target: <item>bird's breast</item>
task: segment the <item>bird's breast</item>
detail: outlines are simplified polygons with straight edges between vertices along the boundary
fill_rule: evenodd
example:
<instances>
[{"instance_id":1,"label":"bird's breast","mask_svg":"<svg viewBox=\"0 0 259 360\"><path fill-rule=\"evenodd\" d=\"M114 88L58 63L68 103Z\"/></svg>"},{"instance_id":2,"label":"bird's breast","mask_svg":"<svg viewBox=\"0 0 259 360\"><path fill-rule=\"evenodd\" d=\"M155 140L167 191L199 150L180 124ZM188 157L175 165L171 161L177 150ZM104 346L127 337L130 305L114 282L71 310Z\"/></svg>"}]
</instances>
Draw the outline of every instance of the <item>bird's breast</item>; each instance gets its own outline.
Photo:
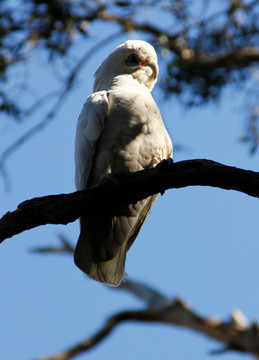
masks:
<instances>
[{"instance_id":1,"label":"bird's breast","mask_svg":"<svg viewBox=\"0 0 259 360\"><path fill-rule=\"evenodd\" d=\"M109 106L108 115L105 120L103 132L98 142L92 173L92 183L98 183L105 174L121 170L125 172L133 172L152 167L162 160L170 156L167 152L166 138L168 136L166 131L158 109L149 91L137 91L130 89L114 90L108 92Z\"/></svg>"}]
</instances>

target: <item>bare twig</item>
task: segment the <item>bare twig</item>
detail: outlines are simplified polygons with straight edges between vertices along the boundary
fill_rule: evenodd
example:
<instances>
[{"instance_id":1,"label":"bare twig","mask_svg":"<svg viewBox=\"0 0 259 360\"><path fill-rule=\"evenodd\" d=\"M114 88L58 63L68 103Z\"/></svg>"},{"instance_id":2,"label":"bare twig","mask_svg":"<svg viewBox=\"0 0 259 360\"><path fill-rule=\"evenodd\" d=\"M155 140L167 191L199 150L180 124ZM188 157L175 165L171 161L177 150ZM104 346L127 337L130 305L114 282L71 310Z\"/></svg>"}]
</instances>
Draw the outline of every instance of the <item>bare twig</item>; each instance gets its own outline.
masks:
<instances>
[{"instance_id":1,"label":"bare twig","mask_svg":"<svg viewBox=\"0 0 259 360\"><path fill-rule=\"evenodd\" d=\"M189 308L189 306L182 300L178 298L172 300L150 286L143 283L126 278L119 287L110 289L113 291L126 290L146 303L146 309L135 311L125 311L114 315L107 319L106 323L92 336L73 346L65 351L58 354L42 358L39 360L69 360L75 356L87 351L101 342L105 337L109 335L116 326L123 322L130 321L153 323L161 323L174 325L187 328L221 342L225 345L222 348L210 351L210 354L220 354L229 351L236 351L249 353L259 359L259 325L254 322L250 325L247 319L241 311L237 309L231 313L230 319L223 321L217 320L213 317L207 318L201 316ZM73 254L73 247L69 245L64 251L71 255ZM61 247L52 249L46 248L47 252L60 252ZM67 238L64 243L68 244ZM61 239L62 244L64 239Z\"/></svg>"},{"instance_id":2,"label":"bare twig","mask_svg":"<svg viewBox=\"0 0 259 360\"><path fill-rule=\"evenodd\" d=\"M42 358L39 360L68 360L92 348L103 340L118 325L123 322L130 321L152 323L161 323L174 325L187 328L195 331L214 339L224 343L224 348L213 352L214 353L223 352L232 350L249 353L259 359L259 330L257 324L248 325L240 311L234 312L231 316L230 320L226 321L215 320L214 318L205 318L196 313L192 310L180 299L170 300L161 295L156 290L138 282L138 292L137 297L142 291L144 299L146 293L154 294L162 299L166 299L166 303L161 307L161 300L156 307L154 302L152 306L144 310L132 311L126 311L118 313L108 319L102 328L96 332L93 336L58 354ZM136 283L129 281L129 288L133 289Z\"/></svg>"},{"instance_id":3,"label":"bare twig","mask_svg":"<svg viewBox=\"0 0 259 360\"><path fill-rule=\"evenodd\" d=\"M130 279L126 278L125 279L122 283L121 283L119 287L110 288L116 290L125 290L131 293L135 296L141 300L145 302L149 309L150 308L161 308L163 307L171 304L171 300L156 290L147 285L140 282L134 281Z\"/></svg>"},{"instance_id":4,"label":"bare twig","mask_svg":"<svg viewBox=\"0 0 259 360\"><path fill-rule=\"evenodd\" d=\"M53 246L43 247L37 247L33 248L30 250L32 253L51 254L73 254L74 250L74 248L63 234L58 234L58 237L61 243L61 246L57 247Z\"/></svg>"},{"instance_id":5,"label":"bare twig","mask_svg":"<svg viewBox=\"0 0 259 360\"><path fill-rule=\"evenodd\" d=\"M110 289L115 291L120 290L125 290L131 293L138 298L146 303L148 307L159 307L171 304L171 300L159 292L148 286L140 282L135 281L127 278L123 280L119 287L111 287ZM63 234L59 234L58 237L62 245L57 247L53 246L39 247L31 249L31 252L35 253L48 254L64 254L73 255L74 251L74 248L68 240Z\"/></svg>"}]
</instances>

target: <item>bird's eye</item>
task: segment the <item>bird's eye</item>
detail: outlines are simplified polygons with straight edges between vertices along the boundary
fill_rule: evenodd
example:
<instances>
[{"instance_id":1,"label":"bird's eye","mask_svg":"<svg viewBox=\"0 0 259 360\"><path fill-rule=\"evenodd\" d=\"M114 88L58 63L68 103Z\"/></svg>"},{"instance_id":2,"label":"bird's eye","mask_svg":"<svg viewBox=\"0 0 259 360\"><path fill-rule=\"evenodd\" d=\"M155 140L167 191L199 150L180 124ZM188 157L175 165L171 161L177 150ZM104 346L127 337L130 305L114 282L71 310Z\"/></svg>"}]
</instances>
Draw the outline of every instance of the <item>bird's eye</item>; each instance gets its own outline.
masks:
<instances>
[{"instance_id":1,"label":"bird's eye","mask_svg":"<svg viewBox=\"0 0 259 360\"><path fill-rule=\"evenodd\" d=\"M140 61L139 57L135 54L131 54L126 61L126 64L129 66L138 66L140 65Z\"/></svg>"}]
</instances>

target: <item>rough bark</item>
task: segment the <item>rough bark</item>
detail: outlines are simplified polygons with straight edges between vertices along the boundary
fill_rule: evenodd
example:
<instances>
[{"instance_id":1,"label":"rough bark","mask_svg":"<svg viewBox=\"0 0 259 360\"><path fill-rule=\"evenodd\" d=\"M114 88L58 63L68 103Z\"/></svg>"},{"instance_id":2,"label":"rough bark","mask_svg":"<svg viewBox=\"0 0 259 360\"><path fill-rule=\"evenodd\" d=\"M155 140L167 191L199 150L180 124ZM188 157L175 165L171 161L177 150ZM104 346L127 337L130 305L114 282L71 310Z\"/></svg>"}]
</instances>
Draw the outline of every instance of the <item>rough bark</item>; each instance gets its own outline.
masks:
<instances>
[{"instance_id":1,"label":"rough bark","mask_svg":"<svg viewBox=\"0 0 259 360\"><path fill-rule=\"evenodd\" d=\"M157 193L163 193L168 189L175 189L190 186L210 186L228 190L234 190L239 191L254 197L259 197L259 173L224 165L210 160L200 159L183 161L175 163L170 159L161 163L155 168L128 174L118 173L103 180L100 185L78 192L68 194L52 195L36 198L22 202L15 211L6 213L0 221L0 242L12 236L41 225L50 224L66 224L74 221L81 216L86 216L104 213L114 216L123 215L123 209L126 204L132 203Z\"/></svg>"}]
</instances>

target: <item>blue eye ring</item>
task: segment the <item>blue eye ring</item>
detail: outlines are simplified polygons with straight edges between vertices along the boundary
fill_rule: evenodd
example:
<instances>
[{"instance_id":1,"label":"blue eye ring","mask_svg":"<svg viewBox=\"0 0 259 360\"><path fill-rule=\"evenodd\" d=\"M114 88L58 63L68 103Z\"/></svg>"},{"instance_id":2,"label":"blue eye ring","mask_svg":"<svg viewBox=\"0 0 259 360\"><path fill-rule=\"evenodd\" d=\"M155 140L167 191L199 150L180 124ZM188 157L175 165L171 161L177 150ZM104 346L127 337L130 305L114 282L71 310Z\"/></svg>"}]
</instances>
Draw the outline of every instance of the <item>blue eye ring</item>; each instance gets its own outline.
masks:
<instances>
[{"instance_id":1,"label":"blue eye ring","mask_svg":"<svg viewBox=\"0 0 259 360\"><path fill-rule=\"evenodd\" d=\"M126 64L129 66L139 66L140 64L140 60L138 56L139 55L137 55L133 53L134 54L129 55L128 59L126 60Z\"/></svg>"}]
</instances>

